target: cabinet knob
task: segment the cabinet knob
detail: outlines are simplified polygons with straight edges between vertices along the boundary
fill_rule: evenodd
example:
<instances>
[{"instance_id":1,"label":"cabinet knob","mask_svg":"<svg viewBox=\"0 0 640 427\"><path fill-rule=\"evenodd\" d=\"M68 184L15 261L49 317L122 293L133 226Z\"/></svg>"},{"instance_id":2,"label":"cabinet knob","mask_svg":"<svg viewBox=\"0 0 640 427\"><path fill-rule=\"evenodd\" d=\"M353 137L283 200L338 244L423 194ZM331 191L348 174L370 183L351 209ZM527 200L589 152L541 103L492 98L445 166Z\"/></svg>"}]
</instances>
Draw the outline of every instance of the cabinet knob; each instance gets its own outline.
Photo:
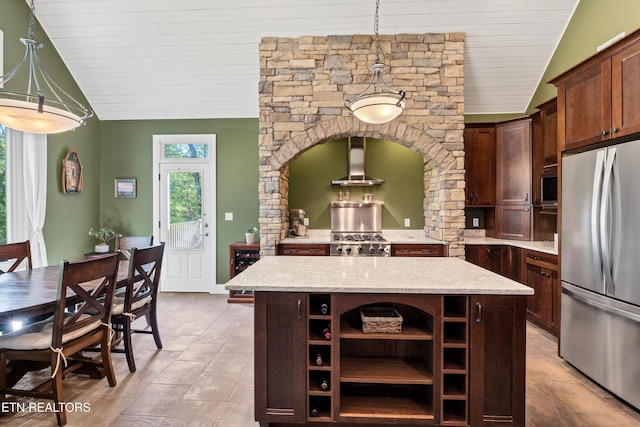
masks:
<instances>
[{"instance_id":1,"label":"cabinet knob","mask_svg":"<svg viewBox=\"0 0 640 427\"><path fill-rule=\"evenodd\" d=\"M607 135L607 131L606 130L602 130L601 135L603 136Z\"/></svg>"},{"instance_id":2,"label":"cabinet knob","mask_svg":"<svg viewBox=\"0 0 640 427\"><path fill-rule=\"evenodd\" d=\"M611 133L615 133L619 131L618 130L616 127L614 127L611 129Z\"/></svg>"},{"instance_id":3,"label":"cabinet knob","mask_svg":"<svg viewBox=\"0 0 640 427\"><path fill-rule=\"evenodd\" d=\"M478 203L479 198L477 192L475 195L476 203Z\"/></svg>"}]
</instances>

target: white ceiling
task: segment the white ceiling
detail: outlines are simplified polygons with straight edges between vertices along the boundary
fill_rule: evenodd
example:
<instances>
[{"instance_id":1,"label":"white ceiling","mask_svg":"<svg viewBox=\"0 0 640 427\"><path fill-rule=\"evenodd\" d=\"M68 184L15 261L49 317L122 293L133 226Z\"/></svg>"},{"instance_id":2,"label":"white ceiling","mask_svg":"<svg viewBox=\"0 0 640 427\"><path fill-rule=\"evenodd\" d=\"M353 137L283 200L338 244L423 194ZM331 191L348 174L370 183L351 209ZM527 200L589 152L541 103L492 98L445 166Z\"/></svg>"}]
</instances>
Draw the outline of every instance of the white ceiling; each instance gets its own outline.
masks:
<instances>
[{"instance_id":1,"label":"white ceiling","mask_svg":"<svg viewBox=\"0 0 640 427\"><path fill-rule=\"evenodd\" d=\"M307 0L35 0L36 16L101 120L212 118L258 118L259 42L264 36L297 37L309 35L373 34L374 0L329 0L312 2ZM379 12L379 34L466 32L465 57L465 114L524 113L579 0L381 0Z\"/></svg>"}]
</instances>

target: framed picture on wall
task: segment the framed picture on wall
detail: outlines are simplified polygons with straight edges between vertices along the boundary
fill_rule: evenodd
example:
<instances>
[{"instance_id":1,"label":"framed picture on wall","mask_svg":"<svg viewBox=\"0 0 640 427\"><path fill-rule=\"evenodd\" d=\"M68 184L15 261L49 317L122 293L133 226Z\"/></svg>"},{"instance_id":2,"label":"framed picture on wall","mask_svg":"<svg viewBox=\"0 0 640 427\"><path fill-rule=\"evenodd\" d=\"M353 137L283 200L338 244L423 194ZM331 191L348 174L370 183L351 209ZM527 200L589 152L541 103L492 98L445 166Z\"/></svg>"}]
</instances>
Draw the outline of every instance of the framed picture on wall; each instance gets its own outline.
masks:
<instances>
[{"instance_id":1,"label":"framed picture on wall","mask_svg":"<svg viewBox=\"0 0 640 427\"><path fill-rule=\"evenodd\" d=\"M136 179L126 178L128 179L115 179L114 184L114 198L136 198L137 194L136 187Z\"/></svg>"},{"instance_id":2,"label":"framed picture on wall","mask_svg":"<svg viewBox=\"0 0 640 427\"><path fill-rule=\"evenodd\" d=\"M65 194L79 194L82 192L83 184L83 169L77 153L75 150L69 150L62 161L62 189Z\"/></svg>"}]
</instances>

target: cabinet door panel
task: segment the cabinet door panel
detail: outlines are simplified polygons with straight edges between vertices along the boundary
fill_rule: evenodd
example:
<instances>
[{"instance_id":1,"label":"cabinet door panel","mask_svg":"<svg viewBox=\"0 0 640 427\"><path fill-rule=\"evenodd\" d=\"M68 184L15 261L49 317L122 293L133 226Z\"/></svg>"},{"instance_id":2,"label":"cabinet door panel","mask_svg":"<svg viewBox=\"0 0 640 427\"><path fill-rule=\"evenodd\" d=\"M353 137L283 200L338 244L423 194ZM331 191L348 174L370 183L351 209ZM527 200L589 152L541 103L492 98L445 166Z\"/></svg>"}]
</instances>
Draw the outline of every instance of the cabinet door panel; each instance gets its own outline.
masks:
<instances>
[{"instance_id":1,"label":"cabinet door panel","mask_svg":"<svg viewBox=\"0 0 640 427\"><path fill-rule=\"evenodd\" d=\"M527 311L540 325L545 325L546 321L546 315L547 309L546 305L547 297L547 281L545 275L540 273L544 271L540 267L526 263L526 285L530 287L534 290L534 295L527 296Z\"/></svg>"},{"instance_id":2,"label":"cabinet door panel","mask_svg":"<svg viewBox=\"0 0 640 427\"><path fill-rule=\"evenodd\" d=\"M482 206L494 206L496 202L495 182L496 172L495 168L496 156L495 149L496 145L495 134L495 129L492 127L469 127L465 128L464 137L465 141L466 199L467 205Z\"/></svg>"},{"instance_id":3,"label":"cabinet door panel","mask_svg":"<svg viewBox=\"0 0 640 427\"><path fill-rule=\"evenodd\" d=\"M543 115L544 139L544 165L553 165L558 163L557 158L557 103L555 100L547 104L542 111Z\"/></svg>"},{"instance_id":4,"label":"cabinet door panel","mask_svg":"<svg viewBox=\"0 0 640 427\"><path fill-rule=\"evenodd\" d=\"M303 422L306 418L306 308L306 294L294 293L257 292L255 296L255 323L260 326L255 328L255 400L256 419L260 421L277 422Z\"/></svg>"},{"instance_id":5,"label":"cabinet door panel","mask_svg":"<svg viewBox=\"0 0 640 427\"><path fill-rule=\"evenodd\" d=\"M613 132L612 137L627 135L640 131L640 107L638 100L640 97L640 43L637 43L612 58L612 128L618 129L614 134Z\"/></svg>"},{"instance_id":6,"label":"cabinet door panel","mask_svg":"<svg viewBox=\"0 0 640 427\"><path fill-rule=\"evenodd\" d=\"M532 212L530 207L526 206L498 206L496 209L496 221L498 228L498 238L517 240L530 240L532 223Z\"/></svg>"},{"instance_id":7,"label":"cabinet door panel","mask_svg":"<svg viewBox=\"0 0 640 427\"><path fill-rule=\"evenodd\" d=\"M525 402L525 361L526 345L525 298L510 296L478 296L472 298L470 373L472 373L470 388L470 425L475 426L504 425L525 426Z\"/></svg>"},{"instance_id":8,"label":"cabinet door panel","mask_svg":"<svg viewBox=\"0 0 640 427\"><path fill-rule=\"evenodd\" d=\"M532 160L531 145L532 133L531 129L532 125L531 119L527 119L496 126L496 201L497 205L531 205L531 176Z\"/></svg>"},{"instance_id":9,"label":"cabinet door panel","mask_svg":"<svg viewBox=\"0 0 640 427\"><path fill-rule=\"evenodd\" d=\"M564 99L563 106L565 130L565 149L575 148L609 139L611 116L611 61L607 60L601 64L597 64L587 69L583 72L567 81L559 89L562 93Z\"/></svg>"},{"instance_id":10,"label":"cabinet door panel","mask_svg":"<svg viewBox=\"0 0 640 427\"><path fill-rule=\"evenodd\" d=\"M486 246L484 245L465 245L465 260L469 262L479 266L484 267L485 263L484 261Z\"/></svg>"}]
</instances>

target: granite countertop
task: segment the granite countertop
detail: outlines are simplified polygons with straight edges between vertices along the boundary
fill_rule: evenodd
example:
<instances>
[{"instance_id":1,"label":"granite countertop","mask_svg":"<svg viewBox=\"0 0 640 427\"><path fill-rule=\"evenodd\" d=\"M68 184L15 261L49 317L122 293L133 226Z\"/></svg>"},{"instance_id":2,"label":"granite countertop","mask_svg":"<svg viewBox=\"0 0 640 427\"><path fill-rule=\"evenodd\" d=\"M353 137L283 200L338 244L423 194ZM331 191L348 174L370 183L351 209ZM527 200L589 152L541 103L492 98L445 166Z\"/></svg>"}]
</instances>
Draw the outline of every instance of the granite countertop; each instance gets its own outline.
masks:
<instances>
[{"instance_id":1,"label":"granite countertop","mask_svg":"<svg viewBox=\"0 0 640 427\"><path fill-rule=\"evenodd\" d=\"M383 229L381 233L388 242L392 244L404 244L408 243L419 244L446 244L444 242L430 238L424 236L424 230L401 230L391 229L389 230ZM302 237L288 237L279 242L283 244L327 244L331 243L330 230L325 229L323 230L308 230L308 236Z\"/></svg>"},{"instance_id":2,"label":"granite countertop","mask_svg":"<svg viewBox=\"0 0 640 427\"><path fill-rule=\"evenodd\" d=\"M465 237L465 244L474 245L508 245L525 249L529 249L554 255L558 255L558 249L554 247L554 242L546 241L524 241L492 238L486 237Z\"/></svg>"},{"instance_id":3,"label":"granite countertop","mask_svg":"<svg viewBox=\"0 0 640 427\"><path fill-rule=\"evenodd\" d=\"M547 241L524 241L492 238L481 236L476 237L472 236L465 236L464 241L465 244L476 245L482 244L489 245L508 245L526 249L530 249L549 254L557 255L558 251L553 242ZM424 230L412 230L393 229L389 230L382 230L382 235L392 244L446 244L445 242L429 238L424 236ZM309 230L307 237L288 237L279 242L285 244L327 244L331 243L330 236L330 230Z\"/></svg>"},{"instance_id":4,"label":"granite countertop","mask_svg":"<svg viewBox=\"0 0 640 427\"><path fill-rule=\"evenodd\" d=\"M533 289L470 263L455 257L322 257L286 256L266 256L226 283L227 290L298 292L388 293L446 294L533 295Z\"/></svg>"}]
</instances>

